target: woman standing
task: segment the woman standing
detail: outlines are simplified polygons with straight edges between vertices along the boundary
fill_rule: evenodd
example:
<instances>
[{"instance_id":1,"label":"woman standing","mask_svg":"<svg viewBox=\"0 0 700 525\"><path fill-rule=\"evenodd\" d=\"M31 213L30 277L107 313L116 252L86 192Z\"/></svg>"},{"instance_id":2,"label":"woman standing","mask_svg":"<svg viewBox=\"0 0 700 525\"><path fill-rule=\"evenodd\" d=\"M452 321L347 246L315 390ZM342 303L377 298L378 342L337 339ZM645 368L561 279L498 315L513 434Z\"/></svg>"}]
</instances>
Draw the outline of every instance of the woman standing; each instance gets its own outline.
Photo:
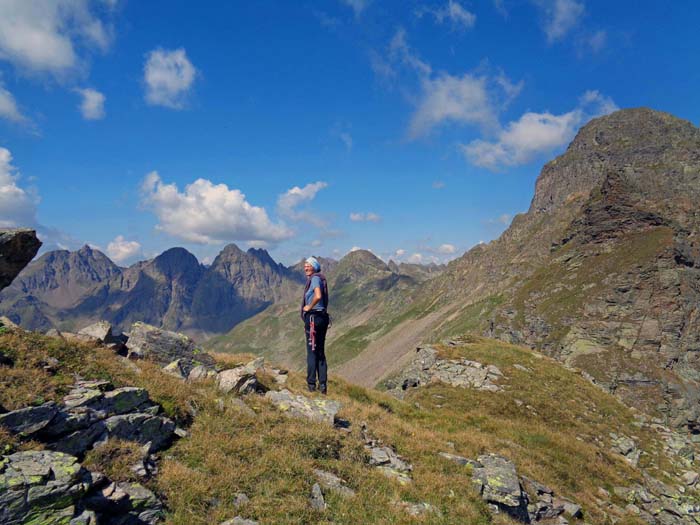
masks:
<instances>
[{"instance_id":1,"label":"woman standing","mask_svg":"<svg viewBox=\"0 0 700 525\"><path fill-rule=\"evenodd\" d=\"M318 378L318 386L322 394L327 394L327 364L325 354L325 338L329 323L329 317L327 312L328 300L328 289L325 276L321 273L321 266L317 259L309 256L304 265L304 271L307 278L302 305L302 317L304 321L305 327L307 358L307 380L308 390L312 392L316 390Z\"/></svg>"}]
</instances>

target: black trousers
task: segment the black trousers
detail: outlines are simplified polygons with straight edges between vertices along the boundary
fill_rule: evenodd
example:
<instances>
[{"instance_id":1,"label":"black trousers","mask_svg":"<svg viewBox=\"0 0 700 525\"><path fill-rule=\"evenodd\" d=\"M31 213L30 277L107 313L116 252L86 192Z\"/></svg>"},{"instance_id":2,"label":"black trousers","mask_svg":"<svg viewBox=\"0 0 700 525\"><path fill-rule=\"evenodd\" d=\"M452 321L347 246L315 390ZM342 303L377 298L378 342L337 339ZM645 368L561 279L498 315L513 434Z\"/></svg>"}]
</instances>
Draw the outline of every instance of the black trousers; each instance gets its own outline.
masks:
<instances>
[{"instance_id":1,"label":"black trousers","mask_svg":"<svg viewBox=\"0 0 700 525\"><path fill-rule=\"evenodd\" d=\"M327 382L327 365L325 353L325 340L329 322L329 318L327 312L307 312L304 316L307 357L307 383L310 388L315 388L317 380L321 389L325 389ZM314 335L312 338L311 329L312 319L313 321Z\"/></svg>"}]
</instances>

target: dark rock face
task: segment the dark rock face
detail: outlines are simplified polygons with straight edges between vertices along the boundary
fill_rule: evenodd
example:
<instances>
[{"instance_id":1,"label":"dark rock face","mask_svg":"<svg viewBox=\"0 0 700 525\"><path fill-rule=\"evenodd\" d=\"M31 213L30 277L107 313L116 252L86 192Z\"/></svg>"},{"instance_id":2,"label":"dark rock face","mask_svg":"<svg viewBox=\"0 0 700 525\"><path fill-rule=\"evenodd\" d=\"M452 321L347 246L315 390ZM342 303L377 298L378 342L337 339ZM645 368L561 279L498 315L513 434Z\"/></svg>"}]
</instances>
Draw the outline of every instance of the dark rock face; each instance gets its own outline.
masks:
<instances>
[{"instance_id":1,"label":"dark rock face","mask_svg":"<svg viewBox=\"0 0 700 525\"><path fill-rule=\"evenodd\" d=\"M37 253L42 243L37 239L35 230L23 229L15 229L13 230L0 230L0 290L8 286Z\"/></svg>"}]
</instances>

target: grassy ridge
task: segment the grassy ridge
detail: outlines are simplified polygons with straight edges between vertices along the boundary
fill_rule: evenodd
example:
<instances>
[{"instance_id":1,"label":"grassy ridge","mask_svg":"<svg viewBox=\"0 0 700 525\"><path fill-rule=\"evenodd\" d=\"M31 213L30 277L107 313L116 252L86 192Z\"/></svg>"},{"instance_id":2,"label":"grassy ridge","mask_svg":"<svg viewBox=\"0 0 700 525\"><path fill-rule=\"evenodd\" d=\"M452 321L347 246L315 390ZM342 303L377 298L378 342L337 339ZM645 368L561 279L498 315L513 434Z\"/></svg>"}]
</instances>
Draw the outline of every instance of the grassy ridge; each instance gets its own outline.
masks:
<instances>
[{"instance_id":1,"label":"grassy ridge","mask_svg":"<svg viewBox=\"0 0 700 525\"><path fill-rule=\"evenodd\" d=\"M662 479L670 468L655 434L637 426L630 410L571 371L528 350L490 340L476 338L460 347L439 348L445 357L463 357L498 366L504 373L503 393L489 393L434 384L412 391L404 401L331 378L330 397L343 403L340 415L352 422L352 433L346 434L324 425L286 418L259 395L244 399L255 415L247 413L225 396L219 395L213 383L187 384L164 374L147 363L139 363L140 372L103 350L69 344L32 334L14 333L0 335L0 348L13 353L15 368L0 367L0 403L8 408L61 396L75 373L148 388L152 398L188 428L190 435L163 454L158 478L149 485L168 501L168 524L214 524L237 515L258 519L262 523L375 523L420 523L395 505L397 501L428 502L440 509L441 515L423 518L423 523L510 523L504 516L493 518L470 486L469 469L453 464L436 455L442 450L470 457L489 452L499 453L514 461L520 474L534 478L584 505L589 523L606 523L596 500L599 486L608 489L640 480L640 472L609 450L609 432L635 436L645 453L640 463ZM369 466L359 435L360 422L366 422L372 434L391 445L414 466L412 485L401 486ZM358 494L348 501L329 494L327 511L321 515L311 510L308 501L315 467L330 471L342 477ZM129 446L119 442L87 459L96 467L128 479ZM62 364L53 376L36 366L44 355L56 356ZM20 443L3 433L0 444L12 447L38 447L39 443ZM247 360L247 356L217 355L222 367ZM292 372L288 387L303 393L304 378ZM237 510L233 502L236 492L245 492L251 501ZM45 386L33 399L30 394L40 382ZM620 523L637 523L632 517Z\"/></svg>"}]
</instances>

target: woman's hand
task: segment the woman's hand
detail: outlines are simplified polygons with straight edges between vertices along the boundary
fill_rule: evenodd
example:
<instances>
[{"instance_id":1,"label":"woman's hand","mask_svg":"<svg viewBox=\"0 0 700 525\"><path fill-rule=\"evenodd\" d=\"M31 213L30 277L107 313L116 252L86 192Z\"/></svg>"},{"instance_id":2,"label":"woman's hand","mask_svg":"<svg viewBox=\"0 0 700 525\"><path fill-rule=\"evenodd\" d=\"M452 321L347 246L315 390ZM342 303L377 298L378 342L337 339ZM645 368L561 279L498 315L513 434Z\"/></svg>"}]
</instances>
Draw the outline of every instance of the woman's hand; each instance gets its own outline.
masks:
<instances>
[{"instance_id":1,"label":"woman's hand","mask_svg":"<svg viewBox=\"0 0 700 525\"><path fill-rule=\"evenodd\" d=\"M309 312L311 309L311 305L306 305L303 307L303 311L305 312Z\"/></svg>"}]
</instances>

